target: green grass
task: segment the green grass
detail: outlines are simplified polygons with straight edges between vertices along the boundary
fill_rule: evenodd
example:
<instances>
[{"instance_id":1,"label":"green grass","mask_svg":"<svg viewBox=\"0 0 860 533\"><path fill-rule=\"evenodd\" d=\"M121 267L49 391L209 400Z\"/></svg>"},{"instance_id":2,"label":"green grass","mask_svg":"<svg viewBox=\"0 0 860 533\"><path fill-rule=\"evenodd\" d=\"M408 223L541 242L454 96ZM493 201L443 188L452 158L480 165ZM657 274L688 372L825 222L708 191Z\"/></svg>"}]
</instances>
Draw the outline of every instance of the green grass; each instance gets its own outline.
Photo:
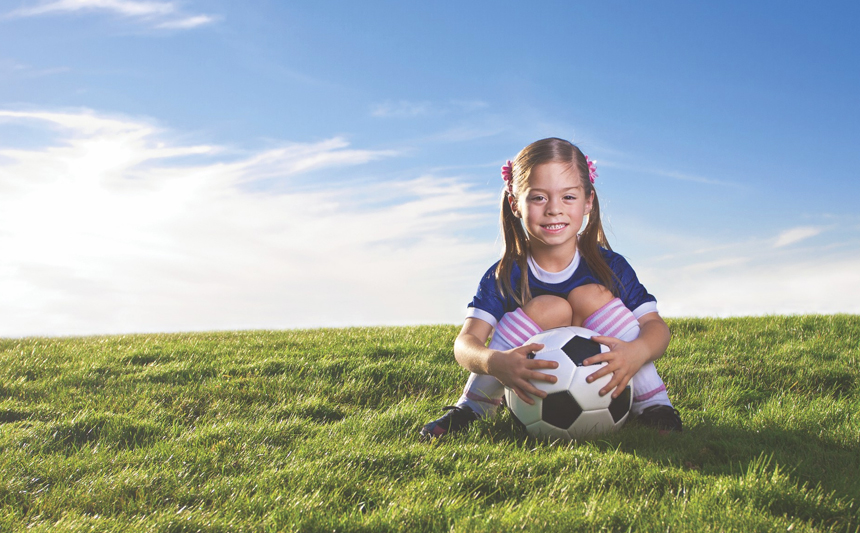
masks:
<instances>
[{"instance_id":1,"label":"green grass","mask_svg":"<svg viewBox=\"0 0 860 533\"><path fill-rule=\"evenodd\" d=\"M658 367L685 422L684 433L665 435L631 426L598 441L566 444L536 441L521 433L507 413L473 425L467 433L429 446L416 438L418 429L456 399L467 375L450 354L456 326L208 333L0 340L0 531L512 531L860 531L860 316L835 315L721 319L670 320L674 340Z\"/></svg>"}]
</instances>

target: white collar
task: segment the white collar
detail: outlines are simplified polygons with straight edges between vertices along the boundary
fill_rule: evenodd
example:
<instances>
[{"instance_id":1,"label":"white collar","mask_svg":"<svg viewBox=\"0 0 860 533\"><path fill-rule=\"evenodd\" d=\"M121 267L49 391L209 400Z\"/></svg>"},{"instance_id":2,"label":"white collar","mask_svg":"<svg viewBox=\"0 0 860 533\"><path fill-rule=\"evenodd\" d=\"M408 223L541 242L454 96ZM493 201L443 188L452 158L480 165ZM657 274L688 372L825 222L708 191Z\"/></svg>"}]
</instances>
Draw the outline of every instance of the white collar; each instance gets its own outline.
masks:
<instances>
[{"instance_id":1,"label":"white collar","mask_svg":"<svg viewBox=\"0 0 860 533\"><path fill-rule=\"evenodd\" d=\"M539 280L545 283L557 284L568 280L573 274L579 265L580 261L580 256L578 248L571 262L566 268L559 272L549 272L541 268L536 262L531 255L527 257L529 268L533 275Z\"/></svg>"}]
</instances>

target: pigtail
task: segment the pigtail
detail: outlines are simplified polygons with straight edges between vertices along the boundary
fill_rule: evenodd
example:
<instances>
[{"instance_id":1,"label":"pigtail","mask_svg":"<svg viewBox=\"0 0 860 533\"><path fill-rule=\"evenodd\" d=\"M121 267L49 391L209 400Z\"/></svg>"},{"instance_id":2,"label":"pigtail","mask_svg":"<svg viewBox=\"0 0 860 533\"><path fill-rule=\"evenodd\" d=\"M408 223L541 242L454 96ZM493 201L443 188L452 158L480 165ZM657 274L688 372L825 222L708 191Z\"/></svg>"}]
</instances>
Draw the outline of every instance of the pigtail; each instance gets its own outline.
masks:
<instances>
[{"instance_id":1,"label":"pigtail","mask_svg":"<svg viewBox=\"0 0 860 533\"><path fill-rule=\"evenodd\" d=\"M504 253L496 269L496 281L498 289L503 297L512 297L521 308L532 298L528 282L528 238L519 218L515 216L511 208L508 197L509 193L505 191L502 196L500 222L505 249ZM511 282L514 263L518 265L520 270L519 295L515 290Z\"/></svg>"},{"instance_id":2,"label":"pigtail","mask_svg":"<svg viewBox=\"0 0 860 533\"><path fill-rule=\"evenodd\" d=\"M612 250L603 228L598 197L593 185L589 179L583 179L586 195L593 194L592 208L585 228L579 236L578 247L580 254L592 272L598 279L602 285L608 289L614 296L618 297L620 280L606 262L601 249ZM577 149L581 157L577 157L577 165L581 176L589 176L588 159Z\"/></svg>"}]
</instances>

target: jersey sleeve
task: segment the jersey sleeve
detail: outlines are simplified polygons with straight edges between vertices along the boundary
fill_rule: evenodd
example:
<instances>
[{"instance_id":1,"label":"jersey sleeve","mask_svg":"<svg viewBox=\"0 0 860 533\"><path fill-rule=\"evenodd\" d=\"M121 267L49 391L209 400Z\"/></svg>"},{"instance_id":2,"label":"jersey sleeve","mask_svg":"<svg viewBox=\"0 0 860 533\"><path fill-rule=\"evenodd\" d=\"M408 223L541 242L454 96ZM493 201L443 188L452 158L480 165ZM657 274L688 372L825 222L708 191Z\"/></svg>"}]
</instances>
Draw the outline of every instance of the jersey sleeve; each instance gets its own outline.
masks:
<instances>
[{"instance_id":1,"label":"jersey sleeve","mask_svg":"<svg viewBox=\"0 0 860 533\"><path fill-rule=\"evenodd\" d=\"M619 297L627 308L631 310L637 319L646 314L657 311L656 298L648 292L639 280L634 270L623 256L619 255L615 255L610 262L610 267L618 278L619 284Z\"/></svg>"},{"instance_id":2,"label":"jersey sleeve","mask_svg":"<svg viewBox=\"0 0 860 533\"><path fill-rule=\"evenodd\" d=\"M499 292L497 285L495 272L497 263L492 266L485 274L480 281L476 295L468 305L466 314L467 318L477 318L489 323L494 328L505 313L505 303L504 299Z\"/></svg>"}]
</instances>

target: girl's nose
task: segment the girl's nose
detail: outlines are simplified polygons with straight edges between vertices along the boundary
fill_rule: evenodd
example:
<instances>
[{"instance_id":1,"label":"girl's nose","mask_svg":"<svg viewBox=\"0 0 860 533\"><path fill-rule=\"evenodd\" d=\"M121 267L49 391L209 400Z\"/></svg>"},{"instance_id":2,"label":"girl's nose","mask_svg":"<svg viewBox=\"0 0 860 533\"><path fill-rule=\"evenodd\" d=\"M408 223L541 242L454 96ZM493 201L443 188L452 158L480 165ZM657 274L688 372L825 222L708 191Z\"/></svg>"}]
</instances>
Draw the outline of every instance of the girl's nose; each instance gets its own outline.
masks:
<instances>
[{"instance_id":1,"label":"girl's nose","mask_svg":"<svg viewBox=\"0 0 860 533\"><path fill-rule=\"evenodd\" d=\"M546 204L546 210L547 214L558 214L562 212L560 205L560 201L556 199L549 199Z\"/></svg>"}]
</instances>

